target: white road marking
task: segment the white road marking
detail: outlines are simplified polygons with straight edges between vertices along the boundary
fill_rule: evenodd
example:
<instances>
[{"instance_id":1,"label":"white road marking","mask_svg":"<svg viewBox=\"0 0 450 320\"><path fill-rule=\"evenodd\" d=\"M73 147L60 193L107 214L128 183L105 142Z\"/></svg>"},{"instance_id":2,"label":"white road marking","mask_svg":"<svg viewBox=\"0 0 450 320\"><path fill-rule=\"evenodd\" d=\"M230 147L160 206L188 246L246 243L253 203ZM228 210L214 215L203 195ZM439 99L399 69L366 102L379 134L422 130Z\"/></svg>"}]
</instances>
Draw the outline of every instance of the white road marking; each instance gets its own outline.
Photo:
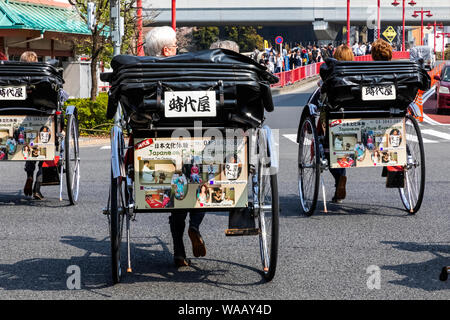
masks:
<instances>
[{"instance_id":1,"label":"white road marking","mask_svg":"<svg viewBox=\"0 0 450 320\"><path fill-rule=\"evenodd\" d=\"M103 146L99 149L102 150L110 150L111 148L111 146Z\"/></svg>"},{"instance_id":2,"label":"white road marking","mask_svg":"<svg viewBox=\"0 0 450 320\"><path fill-rule=\"evenodd\" d=\"M283 136L289 140L297 144L297 134L284 134Z\"/></svg>"},{"instance_id":3,"label":"white road marking","mask_svg":"<svg viewBox=\"0 0 450 320\"><path fill-rule=\"evenodd\" d=\"M415 135L413 135L407 134L406 137L407 141L412 141L417 143L418 141L418 140ZM427 139L422 137L423 143L438 143L438 141Z\"/></svg>"},{"instance_id":4,"label":"white road marking","mask_svg":"<svg viewBox=\"0 0 450 320\"><path fill-rule=\"evenodd\" d=\"M450 134L438 131L431 129L425 129L420 131L424 134L425 134L434 136L440 138L448 140L450 140Z\"/></svg>"}]
</instances>

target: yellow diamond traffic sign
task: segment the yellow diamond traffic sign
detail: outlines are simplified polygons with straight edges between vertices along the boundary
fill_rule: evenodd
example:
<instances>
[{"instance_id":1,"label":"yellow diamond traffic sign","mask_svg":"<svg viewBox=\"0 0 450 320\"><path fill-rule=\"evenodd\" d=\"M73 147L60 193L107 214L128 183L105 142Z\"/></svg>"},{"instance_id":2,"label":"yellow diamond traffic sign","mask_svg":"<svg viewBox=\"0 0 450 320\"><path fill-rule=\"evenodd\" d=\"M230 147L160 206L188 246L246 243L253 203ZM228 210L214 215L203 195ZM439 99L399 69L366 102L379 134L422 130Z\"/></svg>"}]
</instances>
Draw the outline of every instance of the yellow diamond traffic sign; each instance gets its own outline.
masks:
<instances>
[{"instance_id":1,"label":"yellow diamond traffic sign","mask_svg":"<svg viewBox=\"0 0 450 320\"><path fill-rule=\"evenodd\" d=\"M397 32L395 30L392 26L390 26L383 32L383 35L391 44L393 40L397 35Z\"/></svg>"}]
</instances>

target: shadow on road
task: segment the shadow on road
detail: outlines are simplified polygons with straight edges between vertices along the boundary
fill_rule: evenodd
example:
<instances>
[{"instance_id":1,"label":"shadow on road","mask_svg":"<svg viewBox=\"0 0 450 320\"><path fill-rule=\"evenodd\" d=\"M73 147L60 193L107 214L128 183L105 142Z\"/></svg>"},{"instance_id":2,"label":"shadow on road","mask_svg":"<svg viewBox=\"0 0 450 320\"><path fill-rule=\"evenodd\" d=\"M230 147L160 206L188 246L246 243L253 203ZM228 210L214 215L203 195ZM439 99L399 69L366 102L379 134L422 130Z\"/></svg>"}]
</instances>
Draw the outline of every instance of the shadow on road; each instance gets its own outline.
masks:
<instances>
[{"instance_id":1,"label":"shadow on road","mask_svg":"<svg viewBox=\"0 0 450 320\"><path fill-rule=\"evenodd\" d=\"M59 198L47 197L43 200L36 200L31 197L24 195L22 191L9 192L5 193L5 192L0 193L0 206L26 206L31 207L54 208L59 208L69 206L71 206L68 200L59 201Z\"/></svg>"},{"instance_id":2,"label":"shadow on road","mask_svg":"<svg viewBox=\"0 0 450 320\"><path fill-rule=\"evenodd\" d=\"M97 292L97 290L112 287L109 237L101 240L87 237L73 236L62 237L61 242L85 251L83 256L74 256L69 259L45 258L28 259L11 264L0 264L0 289L7 290L55 291L68 290L67 281L71 274L67 272L69 266L79 266L81 274L81 289L89 291L107 297L104 293ZM131 247L133 273L125 273L126 258L122 258L123 272L122 283L126 284L147 282L154 283L174 282L183 283L201 283L228 290L245 293L246 289L238 290L239 287L245 288L252 285L266 284L261 273L258 269L241 264L227 261L212 259L193 259L190 267L178 269L173 265L173 257L166 244L157 237L146 237L144 238L134 238ZM261 280L253 283L245 282L237 283L236 277L229 273L236 269L236 267L254 272L261 275ZM123 243L122 257L126 257L126 244ZM214 266L213 271L205 268L205 262L210 266ZM136 243L141 241L146 243Z\"/></svg>"},{"instance_id":3,"label":"shadow on road","mask_svg":"<svg viewBox=\"0 0 450 320\"><path fill-rule=\"evenodd\" d=\"M436 257L429 261L381 267L381 269L393 271L399 275L404 276L404 278L400 280L394 280L388 282L397 285L405 286L409 288L416 288L428 291L429 292L433 291L448 290L448 284L445 283L439 280L439 275L443 267L450 264L450 243L423 244L411 242L384 241L383 244L392 245L393 249L401 250L404 251L421 253L426 252Z\"/></svg>"},{"instance_id":4,"label":"shadow on road","mask_svg":"<svg viewBox=\"0 0 450 320\"><path fill-rule=\"evenodd\" d=\"M327 212L324 211L323 197L319 196L317 207L314 213L311 217L304 216L299 197L297 194L291 194L289 195L279 197L281 212L281 216L292 218L293 217L314 219L314 217L331 216L360 215L367 215L382 216L406 218L410 215L400 206L395 207L377 204L368 204L352 202L337 204L330 201L326 201Z\"/></svg>"}]
</instances>

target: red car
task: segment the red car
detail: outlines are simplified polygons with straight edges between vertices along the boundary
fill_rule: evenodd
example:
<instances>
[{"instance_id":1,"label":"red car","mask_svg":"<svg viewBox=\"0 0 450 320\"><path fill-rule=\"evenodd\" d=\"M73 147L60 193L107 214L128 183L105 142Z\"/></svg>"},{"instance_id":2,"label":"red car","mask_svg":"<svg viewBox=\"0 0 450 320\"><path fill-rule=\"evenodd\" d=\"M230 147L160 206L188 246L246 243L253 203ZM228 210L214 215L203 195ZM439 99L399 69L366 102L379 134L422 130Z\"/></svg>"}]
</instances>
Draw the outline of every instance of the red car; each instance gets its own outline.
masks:
<instances>
[{"instance_id":1,"label":"red car","mask_svg":"<svg viewBox=\"0 0 450 320\"><path fill-rule=\"evenodd\" d=\"M440 76L437 75L434 77L437 82L436 90L437 102L437 113L440 114L445 111L450 109L450 64L446 64L443 68Z\"/></svg>"}]
</instances>

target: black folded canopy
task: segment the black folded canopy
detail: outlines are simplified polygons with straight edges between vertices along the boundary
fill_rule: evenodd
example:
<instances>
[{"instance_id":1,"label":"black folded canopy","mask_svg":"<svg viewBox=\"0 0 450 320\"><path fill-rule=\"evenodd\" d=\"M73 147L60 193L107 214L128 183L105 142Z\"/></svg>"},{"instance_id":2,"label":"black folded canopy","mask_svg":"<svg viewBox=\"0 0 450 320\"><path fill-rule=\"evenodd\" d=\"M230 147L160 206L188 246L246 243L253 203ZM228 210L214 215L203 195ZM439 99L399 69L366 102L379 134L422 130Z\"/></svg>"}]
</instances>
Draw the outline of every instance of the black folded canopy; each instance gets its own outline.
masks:
<instances>
[{"instance_id":1,"label":"black folded canopy","mask_svg":"<svg viewBox=\"0 0 450 320\"><path fill-rule=\"evenodd\" d=\"M369 108L395 108L406 109L410 103L415 100L418 90L429 90L431 81L430 77L424 68L416 62L404 60L388 61L354 62L356 61L338 61L334 59L327 59L325 63L321 66L320 75L323 81L321 92L327 94L327 104L333 108L348 108L365 106ZM362 94L363 87L373 87L379 85L394 85L396 89L396 100L372 101L362 101Z\"/></svg>"},{"instance_id":2,"label":"black folded canopy","mask_svg":"<svg viewBox=\"0 0 450 320\"><path fill-rule=\"evenodd\" d=\"M0 97L0 109L17 107L18 108L53 109L57 108L60 97L60 90L62 89L64 82L61 72L53 66L47 63L34 63L10 61L0 61L0 88L14 87L21 86L25 86L27 93L27 100L9 100L5 97Z\"/></svg>"},{"instance_id":3,"label":"black folded canopy","mask_svg":"<svg viewBox=\"0 0 450 320\"><path fill-rule=\"evenodd\" d=\"M161 58L157 57L143 57L123 55L115 56L111 63L113 73L102 74L101 79L111 84L107 114L108 119L114 117L119 100L124 108L127 116L143 116L147 119L151 118L153 122L159 125L171 125L184 124L188 121L197 119L169 119L164 117L164 109L160 104L166 90L177 91L193 91L212 90L216 91L217 101L222 102L218 106L218 115L213 119L203 119L210 124L225 124L234 115L244 115L248 114L260 120L263 118L264 108L268 111L273 111L273 105L270 84L278 82L278 78L269 73L265 68L246 56L224 49L213 49Z\"/></svg>"}]
</instances>

